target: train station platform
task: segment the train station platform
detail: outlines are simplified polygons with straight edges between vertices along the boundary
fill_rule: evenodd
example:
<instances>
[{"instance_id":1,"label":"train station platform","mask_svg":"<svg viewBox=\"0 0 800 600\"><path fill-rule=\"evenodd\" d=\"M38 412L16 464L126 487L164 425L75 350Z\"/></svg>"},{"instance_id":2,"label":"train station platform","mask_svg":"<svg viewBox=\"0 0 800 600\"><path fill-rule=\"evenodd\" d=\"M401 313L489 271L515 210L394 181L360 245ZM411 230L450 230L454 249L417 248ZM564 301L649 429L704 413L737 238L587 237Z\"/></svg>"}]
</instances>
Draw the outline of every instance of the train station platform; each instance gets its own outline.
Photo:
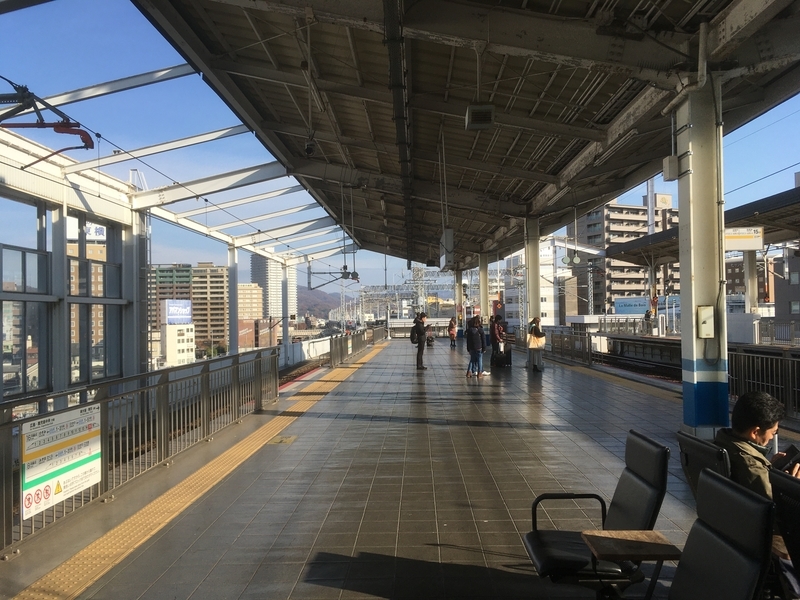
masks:
<instances>
[{"instance_id":1,"label":"train station platform","mask_svg":"<svg viewBox=\"0 0 800 600\"><path fill-rule=\"evenodd\" d=\"M515 367L496 370L481 380L465 377L467 355L462 343L453 351L441 340L425 352L426 371L415 370L415 348L405 339L377 343L349 365L320 369L282 388L279 401L176 457L170 465L150 471L116 491L113 500L86 507L26 541L17 553L0 562L0 599L75 598L99 600L168 599L208 599L499 598L510 599L595 598L592 590L547 582L536 575L520 539L531 528L530 504L537 494L550 491L594 491L609 499L622 470L625 435L632 428L672 447L669 488L656 527L681 546L695 517L693 499L678 462L675 434L681 423L681 398L676 392L581 367L549 362L543 373L529 373L523 368L524 354L514 353ZM598 527L599 510L560 505L547 511L548 526L575 529ZM674 566L666 563L654 597L666 598ZM629 594L642 596L646 581L629 589Z\"/></svg>"}]
</instances>

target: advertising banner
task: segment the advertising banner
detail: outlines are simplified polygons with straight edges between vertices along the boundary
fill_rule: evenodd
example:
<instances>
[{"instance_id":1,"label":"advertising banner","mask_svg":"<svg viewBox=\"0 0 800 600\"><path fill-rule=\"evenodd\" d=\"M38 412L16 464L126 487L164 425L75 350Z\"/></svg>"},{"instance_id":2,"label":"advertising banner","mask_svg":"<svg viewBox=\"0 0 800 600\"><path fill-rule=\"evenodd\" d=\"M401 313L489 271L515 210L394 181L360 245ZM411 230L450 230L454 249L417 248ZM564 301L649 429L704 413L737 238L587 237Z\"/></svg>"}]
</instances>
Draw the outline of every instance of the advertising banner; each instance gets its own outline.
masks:
<instances>
[{"instance_id":1,"label":"advertising banner","mask_svg":"<svg viewBox=\"0 0 800 600\"><path fill-rule=\"evenodd\" d=\"M192 305L191 300L181 300L171 299L162 301L162 324L173 325L192 324Z\"/></svg>"}]
</instances>

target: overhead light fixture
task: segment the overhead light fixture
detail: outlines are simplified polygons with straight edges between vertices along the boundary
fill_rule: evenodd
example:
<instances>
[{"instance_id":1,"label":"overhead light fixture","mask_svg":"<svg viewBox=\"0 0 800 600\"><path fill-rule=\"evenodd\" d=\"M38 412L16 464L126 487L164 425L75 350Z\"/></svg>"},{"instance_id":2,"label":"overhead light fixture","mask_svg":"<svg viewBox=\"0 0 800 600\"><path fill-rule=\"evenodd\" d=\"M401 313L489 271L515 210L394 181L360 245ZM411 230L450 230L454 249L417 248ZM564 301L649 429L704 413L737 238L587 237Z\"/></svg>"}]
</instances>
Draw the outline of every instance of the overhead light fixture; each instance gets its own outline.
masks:
<instances>
[{"instance_id":1,"label":"overhead light fixture","mask_svg":"<svg viewBox=\"0 0 800 600\"><path fill-rule=\"evenodd\" d=\"M547 206L551 206L560 199L571 189L567 186L560 190L547 202Z\"/></svg>"},{"instance_id":2,"label":"overhead light fixture","mask_svg":"<svg viewBox=\"0 0 800 600\"><path fill-rule=\"evenodd\" d=\"M597 156L594 161L594 166L600 166L608 160L623 146L634 137L638 135L638 130L634 128L627 132L615 141L603 151L601 155Z\"/></svg>"},{"instance_id":3,"label":"overhead light fixture","mask_svg":"<svg viewBox=\"0 0 800 600\"><path fill-rule=\"evenodd\" d=\"M491 128L494 123L494 105L474 104L468 105L465 117L465 130L482 130Z\"/></svg>"}]
</instances>

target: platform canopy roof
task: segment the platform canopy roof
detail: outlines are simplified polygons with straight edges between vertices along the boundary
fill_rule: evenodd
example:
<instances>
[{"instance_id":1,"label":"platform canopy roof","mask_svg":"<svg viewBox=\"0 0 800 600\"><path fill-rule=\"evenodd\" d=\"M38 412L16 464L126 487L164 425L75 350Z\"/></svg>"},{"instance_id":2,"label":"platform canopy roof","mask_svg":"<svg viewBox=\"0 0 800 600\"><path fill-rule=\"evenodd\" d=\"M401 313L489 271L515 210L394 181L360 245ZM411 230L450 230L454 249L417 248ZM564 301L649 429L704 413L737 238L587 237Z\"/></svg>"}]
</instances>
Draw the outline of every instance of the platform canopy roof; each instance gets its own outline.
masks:
<instances>
[{"instance_id":1,"label":"platform canopy roof","mask_svg":"<svg viewBox=\"0 0 800 600\"><path fill-rule=\"evenodd\" d=\"M438 257L442 229L453 228L456 268L473 268L480 253L504 256L522 247L525 217L540 217L542 235L558 230L574 216L604 203L659 173L672 148L671 107L699 79L699 47L706 48L708 82L722 81L724 131L730 132L800 91L800 0L709 0L599 3L595 0L425 0L133 0L138 7L218 93L283 166L301 183L361 248L421 262Z\"/></svg>"},{"instance_id":2,"label":"platform canopy roof","mask_svg":"<svg viewBox=\"0 0 800 600\"><path fill-rule=\"evenodd\" d=\"M725 211L725 228L740 228L763 227L763 241L765 245L786 243L800 238L800 188L795 188ZM666 264L679 262L679 226L619 244L610 244L606 251L606 258L621 260L643 266Z\"/></svg>"}]
</instances>

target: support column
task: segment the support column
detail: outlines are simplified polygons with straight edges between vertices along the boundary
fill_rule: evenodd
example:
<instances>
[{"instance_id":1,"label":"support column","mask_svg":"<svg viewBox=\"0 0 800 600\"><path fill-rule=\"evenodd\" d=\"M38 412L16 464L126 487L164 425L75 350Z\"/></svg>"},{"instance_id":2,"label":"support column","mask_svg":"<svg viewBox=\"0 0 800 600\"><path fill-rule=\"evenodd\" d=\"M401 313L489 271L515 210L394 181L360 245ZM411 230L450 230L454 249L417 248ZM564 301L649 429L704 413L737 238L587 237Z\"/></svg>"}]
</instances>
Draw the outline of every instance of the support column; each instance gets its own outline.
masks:
<instances>
[{"instance_id":1,"label":"support column","mask_svg":"<svg viewBox=\"0 0 800 600\"><path fill-rule=\"evenodd\" d=\"M228 282L229 288L228 293L229 317L228 330L229 334L228 345L228 355L238 354L239 350L238 303L238 249L232 245L228 247Z\"/></svg>"},{"instance_id":2,"label":"support column","mask_svg":"<svg viewBox=\"0 0 800 600\"><path fill-rule=\"evenodd\" d=\"M744 278L745 282L745 313L757 312L758 306L758 288L757 265L757 258L756 251L753 250L743 251Z\"/></svg>"},{"instance_id":3,"label":"support column","mask_svg":"<svg viewBox=\"0 0 800 600\"><path fill-rule=\"evenodd\" d=\"M289 316L288 293L288 266L282 263L281 268L282 279L281 286L282 312L282 341L284 360L284 365L288 367L291 354L291 341L289 331ZM344 328L344 315L342 315L342 322Z\"/></svg>"},{"instance_id":4,"label":"support column","mask_svg":"<svg viewBox=\"0 0 800 600\"><path fill-rule=\"evenodd\" d=\"M539 238L540 238L540 225L539 218L526 218L525 223L525 237L524 241L525 247L526 280L527 296L526 300L527 304L527 317L528 321L537 316L541 317L541 290ZM527 331L527 322L520 325Z\"/></svg>"},{"instance_id":5,"label":"support column","mask_svg":"<svg viewBox=\"0 0 800 600\"><path fill-rule=\"evenodd\" d=\"M455 314L457 322L457 337L462 337L464 325L463 320L464 311L463 304L463 288L462 284L463 278L462 270L456 270L454 273L454 292Z\"/></svg>"},{"instance_id":6,"label":"support column","mask_svg":"<svg viewBox=\"0 0 800 600\"><path fill-rule=\"evenodd\" d=\"M52 211L52 244L51 279L52 293L59 299L52 309L52 333L51 338L52 344L49 350L52 361L52 389L55 393L69 388L71 374L70 329L70 320L69 305L67 301L69 270L68 258L66 254L67 248L67 210L66 203ZM68 405L66 397L59 397L54 403L54 410L66 408Z\"/></svg>"},{"instance_id":7,"label":"support column","mask_svg":"<svg viewBox=\"0 0 800 600\"><path fill-rule=\"evenodd\" d=\"M488 323L489 308L488 277L488 254L482 252L479 256L479 301L481 321L484 325Z\"/></svg>"},{"instance_id":8,"label":"support column","mask_svg":"<svg viewBox=\"0 0 800 600\"><path fill-rule=\"evenodd\" d=\"M679 193L681 290L682 319L683 427L703 437L712 437L714 429L728 425L728 379L724 268L724 221L722 189L721 91L714 79L702 88L690 94L677 110L677 155L681 157L678 189Z\"/></svg>"},{"instance_id":9,"label":"support column","mask_svg":"<svg viewBox=\"0 0 800 600\"><path fill-rule=\"evenodd\" d=\"M147 253L148 224L146 215L138 212L132 212L132 227L123 227L120 233L122 273L121 279L122 297L129 301L121 310L121 332L125 342L121 346L121 359L122 375L126 377L146 372L152 368L150 352L148 330L150 326L148 305L149 299L148 281L149 267Z\"/></svg>"}]
</instances>

